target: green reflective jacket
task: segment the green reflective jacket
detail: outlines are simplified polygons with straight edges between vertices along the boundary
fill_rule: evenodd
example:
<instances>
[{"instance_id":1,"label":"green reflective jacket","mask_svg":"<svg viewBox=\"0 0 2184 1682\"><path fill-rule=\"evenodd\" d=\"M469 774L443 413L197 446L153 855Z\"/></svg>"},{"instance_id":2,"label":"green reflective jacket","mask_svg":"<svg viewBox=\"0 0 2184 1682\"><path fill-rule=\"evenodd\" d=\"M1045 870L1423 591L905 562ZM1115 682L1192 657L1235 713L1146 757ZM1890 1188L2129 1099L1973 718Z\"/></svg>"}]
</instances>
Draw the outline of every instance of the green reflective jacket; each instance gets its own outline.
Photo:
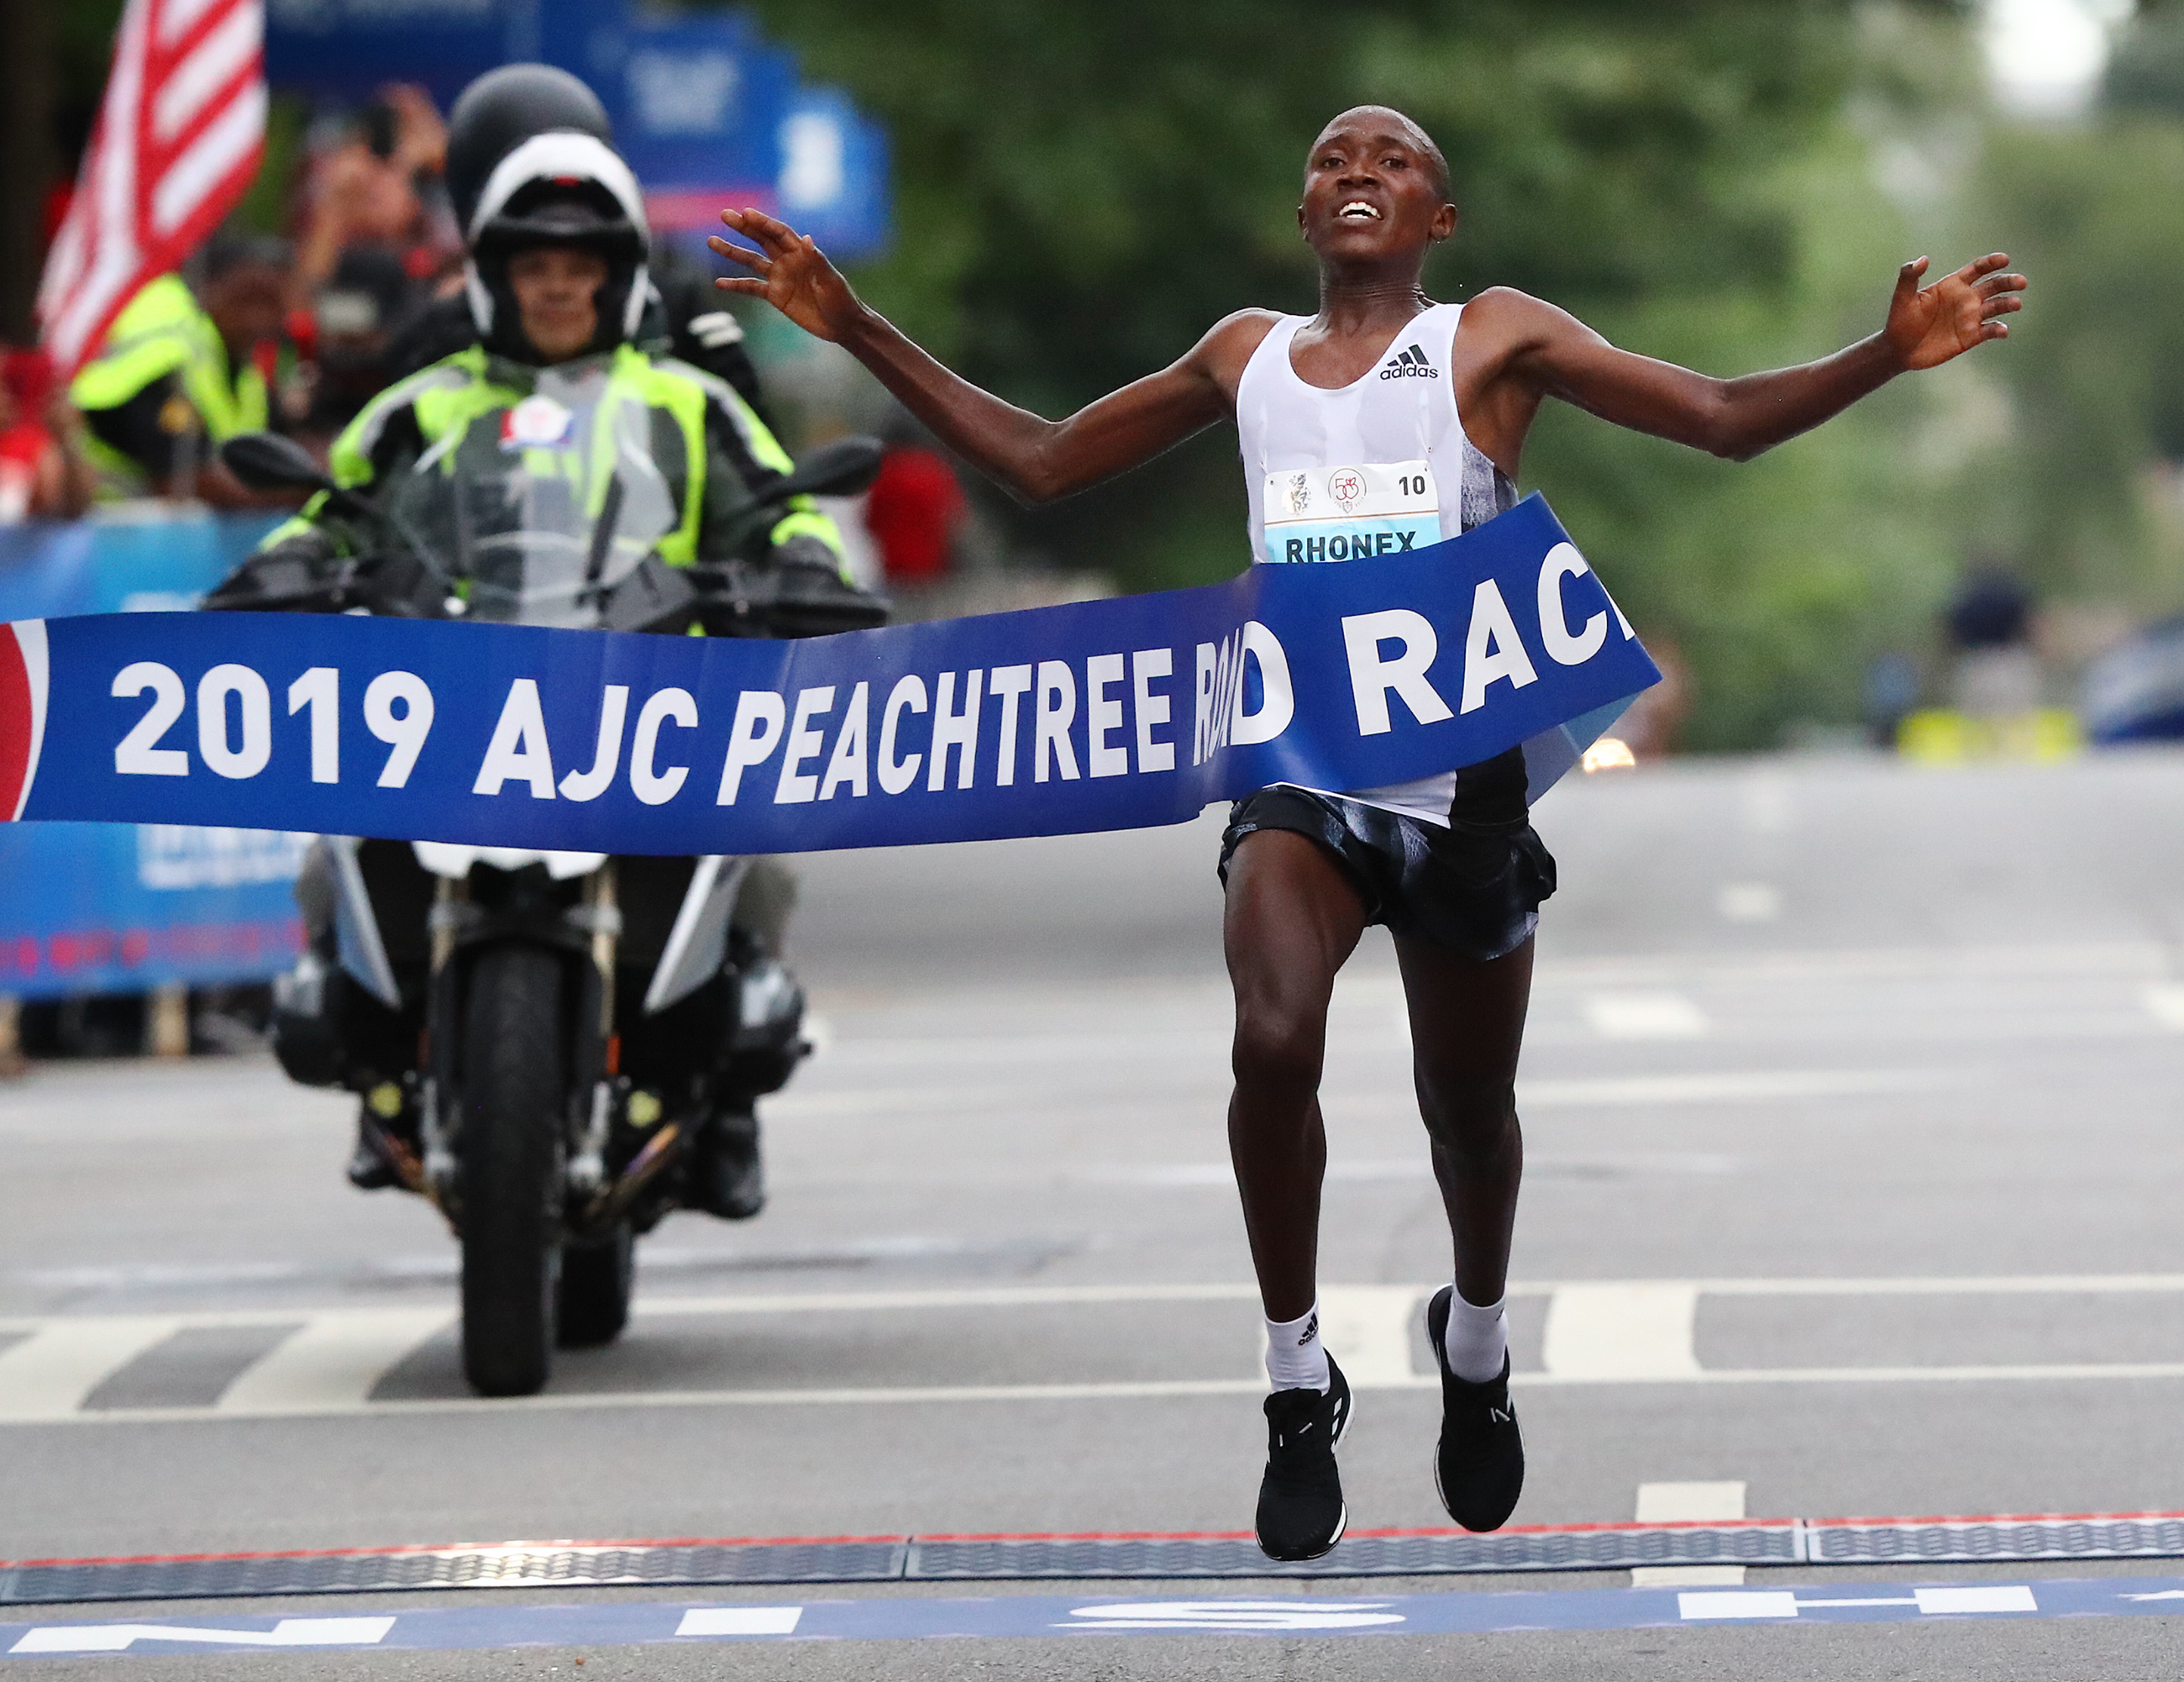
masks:
<instances>
[{"instance_id":1,"label":"green reflective jacket","mask_svg":"<svg viewBox=\"0 0 2184 1682\"><path fill-rule=\"evenodd\" d=\"M687 364L624 346L599 358L541 370L469 347L393 386L370 402L337 440L329 458L332 477L343 488L372 493L410 473L507 472L513 457L533 476L567 480L595 515L603 504L618 452L639 437L670 504L654 550L668 564L687 565L699 559L726 559L749 534L753 487L791 468L791 459L755 414L725 382ZM264 547L304 542L332 553L354 553L365 541L348 523L323 508L321 497L269 536ZM806 498L797 498L762 532L773 549L800 539L819 546L843 568L838 529ZM549 401L542 385L566 395L574 382L582 398L566 406ZM565 431L554 432L555 415L567 417Z\"/></svg>"},{"instance_id":2,"label":"green reflective jacket","mask_svg":"<svg viewBox=\"0 0 2184 1682\"><path fill-rule=\"evenodd\" d=\"M77 374L70 388L70 398L81 411L117 409L159 380L173 376L181 397L195 414L193 421L185 418L212 448L241 432L261 430L268 424L269 404L266 384L254 365L232 370L220 333L179 275L170 273L149 281L120 313L95 358ZM88 453L112 491L143 489L142 467L94 436L86 441Z\"/></svg>"}]
</instances>

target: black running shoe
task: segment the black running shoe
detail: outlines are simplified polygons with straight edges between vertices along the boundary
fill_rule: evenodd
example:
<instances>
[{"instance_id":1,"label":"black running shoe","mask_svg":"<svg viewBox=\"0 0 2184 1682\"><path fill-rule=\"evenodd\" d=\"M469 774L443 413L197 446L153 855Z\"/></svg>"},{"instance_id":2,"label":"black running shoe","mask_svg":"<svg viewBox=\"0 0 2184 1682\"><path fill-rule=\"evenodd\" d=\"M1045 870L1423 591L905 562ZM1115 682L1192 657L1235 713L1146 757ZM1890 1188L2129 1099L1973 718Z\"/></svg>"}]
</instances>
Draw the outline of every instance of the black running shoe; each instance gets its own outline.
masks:
<instances>
[{"instance_id":1,"label":"black running shoe","mask_svg":"<svg viewBox=\"0 0 2184 1682\"><path fill-rule=\"evenodd\" d=\"M1464 1529L1475 1532L1493 1532L1507 1521L1518 1501L1524 1481L1524 1461L1521 1434L1508 1393L1510 1367L1507 1356L1498 1378L1473 1384L1453 1376L1446 1363L1446 1339L1453 1289L1445 1285L1430 1300L1426 1317L1427 1331L1441 1379L1444 1413L1435 1463L1436 1486L1446 1511Z\"/></svg>"},{"instance_id":2,"label":"black running shoe","mask_svg":"<svg viewBox=\"0 0 2184 1682\"><path fill-rule=\"evenodd\" d=\"M1329 1386L1325 1393L1304 1387L1278 1391L1267 1397L1264 1405L1269 1434L1268 1458L1257 1505L1255 1531L1263 1552L1278 1562L1301 1562L1318 1558L1331 1551L1345 1532L1347 1517L1334 1451L1344 1434L1351 1414L1351 1387L1331 1356L1329 1361Z\"/></svg>"}]
</instances>

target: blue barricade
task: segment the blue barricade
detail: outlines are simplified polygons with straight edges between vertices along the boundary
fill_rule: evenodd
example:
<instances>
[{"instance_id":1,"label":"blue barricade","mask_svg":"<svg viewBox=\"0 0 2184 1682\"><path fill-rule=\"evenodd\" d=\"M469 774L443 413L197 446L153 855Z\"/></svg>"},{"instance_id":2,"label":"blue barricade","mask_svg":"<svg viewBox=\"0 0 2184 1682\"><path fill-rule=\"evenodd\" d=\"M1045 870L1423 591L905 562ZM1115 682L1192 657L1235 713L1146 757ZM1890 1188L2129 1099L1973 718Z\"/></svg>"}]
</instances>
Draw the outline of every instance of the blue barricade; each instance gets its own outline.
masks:
<instances>
[{"instance_id":1,"label":"blue barricade","mask_svg":"<svg viewBox=\"0 0 2184 1682\"><path fill-rule=\"evenodd\" d=\"M67 823L0 827L0 994L32 1000L85 993L134 991L170 983L209 984L266 977L287 966L302 938L290 892L302 842L285 833L153 825ZM86 521L0 526L0 620L189 608L255 545L276 517L165 510L138 518L132 509Z\"/></svg>"}]
</instances>

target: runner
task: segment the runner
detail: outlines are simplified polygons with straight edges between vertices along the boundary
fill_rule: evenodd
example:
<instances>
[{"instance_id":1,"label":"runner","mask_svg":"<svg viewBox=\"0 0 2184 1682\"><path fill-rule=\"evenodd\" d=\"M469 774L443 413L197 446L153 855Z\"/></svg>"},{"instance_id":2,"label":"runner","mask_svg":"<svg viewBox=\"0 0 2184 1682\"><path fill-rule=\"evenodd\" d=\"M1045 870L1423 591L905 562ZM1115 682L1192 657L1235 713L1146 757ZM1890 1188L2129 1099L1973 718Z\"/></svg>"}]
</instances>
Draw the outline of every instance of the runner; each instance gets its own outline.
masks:
<instances>
[{"instance_id":1,"label":"runner","mask_svg":"<svg viewBox=\"0 0 2184 1682\"><path fill-rule=\"evenodd\" d=\"M749 272L716 284L769 302L807 331L845 346L948 445L1027 502L1054 499L1122 473L1214 422L1234 418L1240 433L1255 562L1318 559L1334 534L1427 529L1429 542L1471 528L1513 505L1523 443L1542 399L1558 397L1615 424L1743 460L1820 423L1903 372L1933 367L2006 331L2026 283L1999 253L1980 258L1922 291L1923 257L1899 270L1883 329L1824 360L1724 382L1618 349L1557 307L1500 287L1462 306L1431 303L1420 288L1426 253L1457 228L1445 159L1431 139L1401 113L1368 105L1337 116L1311 151L1297 220L1320 265L1320 310L1308 319L1248 309L1221 320L1181 360L1055 423L1014 407L956 376L862 303L810 239L755 210L724 211L722 220L760 248L710 244ZM1228 1136L1267 1323L1269 1455L1256 1512L1260 1546L1276 1560L1309 1560L1331 1550L1347 1524L1333 1449L1351 1419L1350 1387L1318 1340L1315 1261L1325 1141L1318 1093L1333 978L1370 923L1390 928L1408 1000L1418 1094L1453 1240L1454 1274L1426 1312L1445 1398L1435 1481L1451 1517L1475 1532L1498 1529L1514 1509L1524 1477L1522 1439L1510 1401L1503 1295L1523 1150L1513 1095L1539 904L1554 890L1554 864L1529 824L1521 749L1398 787L1337 793L1277 785L1236 803L1223 842L1224 942L1237 1008Z\"/></svg>"}]
</instances>

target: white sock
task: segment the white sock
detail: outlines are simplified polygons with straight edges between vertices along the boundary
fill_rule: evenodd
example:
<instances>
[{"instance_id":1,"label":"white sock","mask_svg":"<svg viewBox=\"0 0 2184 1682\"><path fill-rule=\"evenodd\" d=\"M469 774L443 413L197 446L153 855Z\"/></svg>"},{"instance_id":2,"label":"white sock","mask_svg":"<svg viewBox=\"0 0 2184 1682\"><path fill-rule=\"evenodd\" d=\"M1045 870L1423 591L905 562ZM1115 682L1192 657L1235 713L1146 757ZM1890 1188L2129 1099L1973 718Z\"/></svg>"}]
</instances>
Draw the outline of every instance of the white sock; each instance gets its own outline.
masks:
<instances>
[{"instance_id":1,"label":"white sock","mask_svg":"<svg viewBox=\"0 0 2184 1682\"><path fill-rule=\"evenodd\" d=\"M1452 1292L1445 1341L1445 1355L1448 1368L1454 1376L1471 1384L1490 1382L1500 1377L1507 1351L1504 1299L1483 1308L1466 1300L1459 1289Z\"/></svg>"},{"instance_id":2,"label":"white sock","mask_svg":"<svg viewBox=\"0 0 2184 1682\"><path fill-rule=\"evenodd\" d=\"M1320 1339L1317 1301L1307 1315L1290 1322L1265 1321L1267 1347L1266 1364L1272 1386L1278 1390L1303 1387L1325 1392L1329 1384L1328 1356Z\"/></svg>"}]
</instances>

